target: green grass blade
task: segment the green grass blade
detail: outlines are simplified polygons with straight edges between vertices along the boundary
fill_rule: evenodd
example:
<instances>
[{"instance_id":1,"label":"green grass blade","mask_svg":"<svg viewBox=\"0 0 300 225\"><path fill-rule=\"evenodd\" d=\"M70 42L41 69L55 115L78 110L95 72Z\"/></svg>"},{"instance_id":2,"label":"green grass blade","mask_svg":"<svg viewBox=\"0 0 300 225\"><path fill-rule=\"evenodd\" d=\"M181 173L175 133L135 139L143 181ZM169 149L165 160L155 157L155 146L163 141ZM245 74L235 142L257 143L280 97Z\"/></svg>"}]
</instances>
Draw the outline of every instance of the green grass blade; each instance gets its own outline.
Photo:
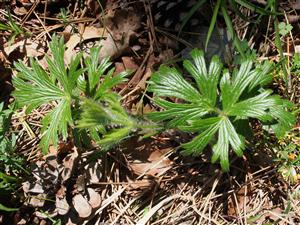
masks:
<instances>
[{"instance_id":1,"label":"green grass blade","mask_svg":"<svg viewBox=\"0 0 300 225\"><path fill-rule=\"evenodd\" d=\"M209 27L207 36L205 44L205 51L207 51L207 47L212 34L215 26L217 17L221 3L221 0L217 0L217 2L215 6L213 11L213 15L211 19L210 25Z\"/></svg>"},{"instance_id":2,"label":"green grass blade","mask_svg":"<svg viewBox=\"0 0 300 225\"><path fill-rule=\"evenodd\" d=\"M243 59L244 57L245 59L245 55L242 49L241 43L235 32L230 16L228 14L227 9L224 3L221 5L221 9L226 25L228 30L230 34L233 39L233 42L236 48L241 55Z\"/></svg>"},{"instance_id":3,"label":"green grass blade","mask_svg":"<svg viewBox=\"0 0 300 225\"><path fill-rule=\"evenodd\" d=\"M17 211L20 209L16 208L11 208L7 207L0 203L0 211L4 211L9 212Z\"/></svg>"},{"instance_id":4,"label":"green grass blade","mask_svg":"<svg viewBox=\"0 0 300 225\"><path fill-rule=\"evenodd\" d=\"M11 27L6 25L2 23L0 23L0 30L7 31L11 30Z\"/></svg>"}]
</instances>

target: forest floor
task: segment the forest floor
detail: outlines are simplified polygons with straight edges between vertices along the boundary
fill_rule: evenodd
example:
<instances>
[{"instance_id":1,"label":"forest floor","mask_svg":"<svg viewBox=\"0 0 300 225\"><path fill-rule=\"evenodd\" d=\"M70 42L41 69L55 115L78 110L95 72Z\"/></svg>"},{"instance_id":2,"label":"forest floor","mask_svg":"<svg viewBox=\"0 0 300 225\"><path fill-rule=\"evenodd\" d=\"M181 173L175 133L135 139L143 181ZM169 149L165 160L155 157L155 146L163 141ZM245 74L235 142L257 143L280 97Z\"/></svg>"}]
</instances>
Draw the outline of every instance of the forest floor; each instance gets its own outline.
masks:
<instances>
[{"instance_id":1,"label":"forest floor","mask_svg":"<svg viewBox=\"0 0 300 225\"><path fill-rule=\"evenodd\" d=\"M122 142L104 154L94 142L89 148L79 149L72 138L60 142L59 146L50 145L47 154L43 154L39 145L41 129L41 119L55 104L42 106L27 113L23 107L12 114L10 131L17 135L16 146L12 155L23 159L22 170L8 174L19 177L13 189L0 195L0 203L10 209L0 209L0 224L70 224L201 224L300 224L300 116L294 128L281 140L265 134L259 125L253 122L254 136L241 158L231 154L230 171L225 173L221 169L219 164L210 164L211 151L205 151L200 157L184 156L180 155L180 144L192 139L193 135L174 130L168 130L144 139L138 136L134 136ZM130 114L139 117L158 109L152 103L151 94L147 93L148 81L152 74L164 63L181 67L183 59L192 48L200 46L194 42L205 40L213 8L207 3L199 13L208 21L190 31L183 30L179 35L178 29L165 28L165 23L155 19L156 8L148 1L107 1L103 4L95 0L82 1L78 0L45 1L15 0L0 2L0 99L6 106L13 101L12 92L14 88L12 77L16 76L15 64L18 60L28 63L30 57L35 57L41 66L47 68L46 55L50 55L49 42L55 33L63 38L66 46L65 62L69 62L71 58L81 50L87 56L92 46L102 46L100 53L101 57L110 57L116 74L125 70L132 71L126 83L118 85L115 89L122 97L122 104ZM300 60L295 59L294 55L299 49L300 31L299 2L280 1L278 11L283 12L279 19L287 24L292 23L293 29L280 37L284 55L287 60L288 79L285 83L280 65L274 73L273 90L299 107L300 93ZM271 16L261 16L246 8L241 7L241 12L259 23L248 23L234 13L230 14L235 29L240 39L257 51L256 55L259 61L267 59L279 65L281 59L275 44L275 34L270 21ZM221 53L224 60L229 66L233 64L234 52L232 44L225 34L224 42L226 54ZM224 22L220 16L217 26L224 30ZM0 187L5 184L5 178L0 178ZM211 54L220 47L212 46ZM5 164L0 166L2 173ZM175 18L170 13L169 18ZM264 6L264 2L257 5Z\"/></svg>"}]
</instances>

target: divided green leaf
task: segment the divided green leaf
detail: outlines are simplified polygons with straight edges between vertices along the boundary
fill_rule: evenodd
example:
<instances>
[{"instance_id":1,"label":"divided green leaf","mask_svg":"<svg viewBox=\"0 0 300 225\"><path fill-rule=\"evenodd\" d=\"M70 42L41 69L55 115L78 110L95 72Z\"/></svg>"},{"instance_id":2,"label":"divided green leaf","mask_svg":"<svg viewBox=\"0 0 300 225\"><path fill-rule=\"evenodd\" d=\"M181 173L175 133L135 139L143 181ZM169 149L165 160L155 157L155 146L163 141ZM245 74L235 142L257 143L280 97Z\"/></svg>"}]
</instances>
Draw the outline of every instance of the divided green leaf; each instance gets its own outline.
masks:
<instances>
[{"instance_id":1,"label":"divided green leaf","mask_svg":"<svg viewBox=\"0 0 300 225\"><path fill-rule=\"evenodd\" d=\"M55 106L52 111L47 114L43 120L41 146L45 153L51 143L55 145L58 143L58 135L62 135L65 140L68 134L68 126L73 124L72 110L73 98L72 92L76 87L78 75L84 71L75 69L79 66L81 54L72 60L69 67L65 68L64 57L65 48L63 40L55 36L50 44L50 47L52 54L51 58L47 57L46 59L49 71L44 70L34 58L30 60L31 67L26 66L22 61L15 64L16 69L19 71L18 76L14 77L13 82L16 89L13 94L17 101L20 107L27 106L27 110L29 111L42 105L51 103Z\"/></svg>"},{"instance_id":2,"label":"divided green leaf","mask_svg":"<svg viewBox=\"0 0 300 225\"><path fill-rule=\"evenodd\" d=\"M207 68L203 52L196 49L191 52L192 61L185 60L183 64L185 68L191 75L196 83L191 83L185 80L181 73L174 68L170 68L164 65L151 77L149 90L155 93L156 96L154 100L157 105L164 109L163 111L150 113L149 116L153 121L165 121L167 128L178 128L184 131L199 133L192 141L181 145L184 149L183 154L200 155L209 143L213 146L213 151L212 162L220 161L223 170L229 171L229 152L231 148L238 156L242 156L245 148L245 138L242 134L237 125L239 121L243 121L252 118L273 124L274 131L278 136L282 135L292 127L295 121L295 117L287 110L292 106L276 95L272 95L272 91L263 87L273 79L270 74L271 64L266 62L253 68L253 63L251 59L244 60L238 69L235 69L231 76L228 69L224 69L218 57L214 56L208 68ZM168 98L178 98L178 101L174 102Z\"/></svg>"},{"instance_id":3,"label":"divided green leaf","mask_svg":"<svg viewBox=\"0 0 300 225\"><path fill-rule=\"evenodd\" d=\"M119 101L118 96L110 90L116 85L125 81L128 73L124 72L114 75L114 68L110 69L111 64L108 59L104 59L100 62L99 56L100 48L92 48L89 56L83 60L85 67L81 69L80 64L82 58L82 54L78 54L72 59L69 65L65 65L64 57L65 51L64 39L54 36L50 44L50 48L52 56L46 58L48 66L48 70L43 69L35 59L30 59L30 67L21 62L14 64L19 73L13 79L15 90L13 93L19 107L27 106L27 112L46 104L52 105L52 110L46 114L42 121L42 135L40 145L44 153L46 153L50 144L57 145L61 137L65 140L68 136L70 130L76 129L76 121L80 118L80 126L94 134L100 130L102 134L106 132L106 125L115 123L118 118L122 122L130 120L124 111ZM128 135L115 129L110 135L106 134L106 140L101 140L106 144L109 142L114 142L123 135ZM94 126L96 120L98 126Z\"/></svg>"}]
</instances>

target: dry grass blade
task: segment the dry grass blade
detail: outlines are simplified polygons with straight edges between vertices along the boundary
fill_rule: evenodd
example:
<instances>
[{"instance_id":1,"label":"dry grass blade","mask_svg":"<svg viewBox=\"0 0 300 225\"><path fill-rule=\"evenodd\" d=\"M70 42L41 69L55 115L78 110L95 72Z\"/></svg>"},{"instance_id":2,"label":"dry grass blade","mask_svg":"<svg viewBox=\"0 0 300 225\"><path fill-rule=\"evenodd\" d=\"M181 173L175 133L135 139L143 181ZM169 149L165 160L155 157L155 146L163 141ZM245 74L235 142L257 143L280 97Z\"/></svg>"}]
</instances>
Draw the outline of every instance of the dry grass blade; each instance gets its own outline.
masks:
<instances>
[{"instance_id":1,"label":"dry grass blade","mask_svg":"<svg viewBox=\"0 0 300 225\"><path fill-rule=\"evenodd\" d=\"M163 200L152 208L150 210L142 219L137 222L138 225L146 225L147 223L156 212L166 204L173 200L174 200L181 197L180 195L175 195L168 197Z\"/></svg>"}]
</instances>

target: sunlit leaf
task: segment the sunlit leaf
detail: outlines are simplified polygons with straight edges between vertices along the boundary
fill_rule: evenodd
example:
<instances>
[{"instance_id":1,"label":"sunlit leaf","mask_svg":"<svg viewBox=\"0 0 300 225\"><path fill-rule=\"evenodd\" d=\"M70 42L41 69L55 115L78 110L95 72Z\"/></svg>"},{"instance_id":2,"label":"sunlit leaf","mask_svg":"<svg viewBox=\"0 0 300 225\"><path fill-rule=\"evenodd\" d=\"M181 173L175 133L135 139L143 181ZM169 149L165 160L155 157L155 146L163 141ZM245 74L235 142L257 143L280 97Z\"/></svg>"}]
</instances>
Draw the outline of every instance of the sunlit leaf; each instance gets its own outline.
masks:
<instances>
[{"instance_id":1,"label":"sunlit leaf","mask_svg":"<svg viewBox=\"0 0 300 225\"><path fill-rule=\"evenodd\" d=\"M158 72L157 72L152 75L150 83L153 84L149 87L149 91L151 91L155 92L160 96L170 97L173 96L190 102L195 101L202 97L201 96L199 92L189 83L185 80L179 72L174 68L170 68L165 66L161 66Z\"/></svg>"},{"instance_id":2,"label":"sunlit leaf","mask_svg":"<svg viewBox=\"0 0 300 225\"><path fill-rule=\"evenodd\" d=\"M50 47L52 54L51 58L47 56L47 60L49 71L45 71L41 66L39 66L37 61L33 59L30 60L31 68L22 62L15 63L15 66L19 73L12 79L16 90L12 93L20 107L26 105L29 110L33 109L45 104L55 104L56 106L53 110L46 115L42 122L42 138L40 144L44 153L46 153L50 144L57 145L59 137L57 136L62 135L65 140L68 134L67 130L69 125L72 125L73 121L71 109L72 105L72 101L71 96L78 77L83 70L76 70L81 56L79 55L72 60L70 70L64 65L64 50L65 48L63 39L59 39L55 35L50 45Z\"/></svg>"},{"instance_id":3,"label":"sunlit leaf","mask_svg":"<svg viewBox=\"0 0 300 225\"><path fill-rule=\"evenodd\" d=\"M156 121L161 121L165 122L167 128L176 128L188 132L193 132L196 136L189 142L182 144L183 154L200 155L208 144L213 145L212 152L213 150L212 162L220 161L221 166L224 171L229 171L229 156L232 149L238 157L242 156L245 148L245 136L248 137L246 129L250 129L249 122L249 118L255 118L267 123L272 124L272 128L278 136L283 134L291 128L295 122L295 117L287 110L293 105L272 94L272 91L263 88L270 82L272 77L269 73L271 69L271 63L266 62L253 69L253 61L249 58L244 59L239 67L236 67L234 71L230 74L229 69L222 69L223 65L217 57L213 57L208 70L204 58L203 52L195 49L191 53L192 61L184 60L184 66L194 79L195 84L189 84L178 71L165 66L151 78L149 89L157 96L162 98L155 97L154 102L164 110L148 114L150 118ZM167 98L163 99L162 97L171 97L171 99L180 98L174 102Z\"/></svg>"}]
</instances>

